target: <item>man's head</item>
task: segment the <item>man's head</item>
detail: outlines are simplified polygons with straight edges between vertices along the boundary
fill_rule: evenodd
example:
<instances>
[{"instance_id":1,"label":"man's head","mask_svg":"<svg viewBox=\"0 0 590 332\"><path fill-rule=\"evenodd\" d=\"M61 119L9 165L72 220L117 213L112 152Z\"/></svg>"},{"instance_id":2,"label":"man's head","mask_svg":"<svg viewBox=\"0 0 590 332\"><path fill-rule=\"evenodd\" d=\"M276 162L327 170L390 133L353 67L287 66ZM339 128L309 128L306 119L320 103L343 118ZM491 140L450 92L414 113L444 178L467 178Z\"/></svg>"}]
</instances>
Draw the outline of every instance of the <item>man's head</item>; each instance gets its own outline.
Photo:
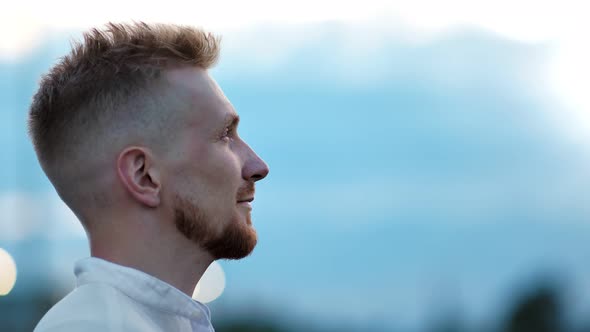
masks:
<instances>
[{"instance_id":1,"label":"man's head","mask_svg":"<svg viewBox=\"0 0 590 332\"><path fill-rule=\"evenodd\" d=\"M217 37L195 28L171 25L109 24L104 31L95 29L84 35L84 39L43 78L30 110L29 129L40 164L60 196L82 222L90 236L106 227L116 228L118 222L110 223L104 219L149 219L169 225L207 251L215 258L241 258L250 253L256 244L256 233L251 225L249 200L254 197L254 183L267 175L268 167L237 134L238 116L230 103L207 71L217 60L219 45Z\"/></svg>"}]
</instances>

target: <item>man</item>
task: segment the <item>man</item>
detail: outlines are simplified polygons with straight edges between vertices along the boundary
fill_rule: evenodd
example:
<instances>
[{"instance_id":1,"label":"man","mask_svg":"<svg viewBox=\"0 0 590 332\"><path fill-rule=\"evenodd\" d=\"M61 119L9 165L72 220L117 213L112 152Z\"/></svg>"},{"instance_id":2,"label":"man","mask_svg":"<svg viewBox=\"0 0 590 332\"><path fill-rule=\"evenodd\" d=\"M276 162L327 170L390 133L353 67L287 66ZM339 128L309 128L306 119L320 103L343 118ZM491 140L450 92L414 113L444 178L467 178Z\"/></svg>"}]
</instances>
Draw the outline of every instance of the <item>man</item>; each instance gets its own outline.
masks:
<instances>
[{"instance_id":1,"label":"man","mask_svg":"<svg viewBox=\"0 0 590 332\"><path fill-rule=\"evenodd\" d=\"M41 166L61 198L79 218L88 236L92 257L76 262L77 287L49 311L36 327L36 331L213 331L208 307L191 299L194 288L208 266L216 259L240 259L251 253L258 240L251 221L251 203L254 198L254 183L268 175L269 168L237 134L239 118L231 104L207 71L218 59L219 41L215 36L190 26L132 24L108 24L104 30L94 29L84 34L84 39L43 78L30 108L29 131Z\"/></svg>"}]
</instances>

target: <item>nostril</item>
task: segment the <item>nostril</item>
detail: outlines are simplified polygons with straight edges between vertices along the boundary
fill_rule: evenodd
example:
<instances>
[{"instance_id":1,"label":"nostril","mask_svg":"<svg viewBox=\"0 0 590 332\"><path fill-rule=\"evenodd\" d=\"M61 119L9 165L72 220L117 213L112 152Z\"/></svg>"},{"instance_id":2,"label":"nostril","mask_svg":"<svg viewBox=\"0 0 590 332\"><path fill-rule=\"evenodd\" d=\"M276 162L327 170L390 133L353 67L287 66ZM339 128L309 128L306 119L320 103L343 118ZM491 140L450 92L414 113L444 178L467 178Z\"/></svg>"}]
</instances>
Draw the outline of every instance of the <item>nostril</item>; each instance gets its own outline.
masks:
<instances>
[{"instance_id":1,"label":"nostril","mask_svg":"<svg viewBox=\"0 0 590 332\"><path fill-rule=\"evenodd\" d=\"M269 172L267 167L266 167L255 173L250 176L250 179L255 182L265 178Z\"/></svg>"},{"instance_id":2,"label":"nostril","mask_svg":"<svg viewBox=\"0 0 590 332\"><path fill-rule=\"evenodd\" d=\"M264 179L269 173L269 168L267 164L255 154L253 154L254 158L248 159L246 162L242 171L242 175L244 179L254 182Z\"/></svg>"}]
</instances>

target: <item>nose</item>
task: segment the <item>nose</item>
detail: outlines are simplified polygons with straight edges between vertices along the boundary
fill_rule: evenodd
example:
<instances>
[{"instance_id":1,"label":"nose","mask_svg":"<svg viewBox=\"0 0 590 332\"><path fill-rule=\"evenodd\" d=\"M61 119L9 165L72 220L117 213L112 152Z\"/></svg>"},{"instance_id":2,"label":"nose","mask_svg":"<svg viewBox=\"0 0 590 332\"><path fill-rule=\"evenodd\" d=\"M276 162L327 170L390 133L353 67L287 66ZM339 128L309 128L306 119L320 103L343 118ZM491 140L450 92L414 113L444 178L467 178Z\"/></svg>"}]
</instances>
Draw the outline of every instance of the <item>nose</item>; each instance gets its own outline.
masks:
<instances>
[{"instance_id":1,"label":"nose","mask_svg":"<svg viewBox=\"0 0 590 332\"><path fill-rule=\"evenodd\" d=\"M269 172L269 168L267 164L246 144L247 151L246 160L242 172L242 177L248 181L255 182L263 179L267 176Z\"/></svg>"}]
</instances>

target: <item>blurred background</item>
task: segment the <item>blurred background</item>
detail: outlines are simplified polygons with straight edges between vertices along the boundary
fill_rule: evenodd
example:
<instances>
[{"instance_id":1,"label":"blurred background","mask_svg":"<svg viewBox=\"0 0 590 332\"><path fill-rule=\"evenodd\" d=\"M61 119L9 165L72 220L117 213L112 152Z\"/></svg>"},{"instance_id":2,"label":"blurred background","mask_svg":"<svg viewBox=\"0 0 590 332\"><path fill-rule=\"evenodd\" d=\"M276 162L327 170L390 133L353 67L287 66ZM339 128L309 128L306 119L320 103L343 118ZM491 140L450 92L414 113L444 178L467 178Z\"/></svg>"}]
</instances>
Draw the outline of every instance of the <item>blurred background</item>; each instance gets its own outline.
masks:
<instances>
[{"instance_id":1,"label":"blurred background","mask_svg":"<svg viewBox=\"0 0 590 332\"><path fill-rule=\"evenodd\" d=\"M0 312L0 331L31 331L43 314L74 287L73 262L89 255L84 231L44 177L26 133L26 112L40 78L86 29L110 21L142 20L197 25L223 35L222 56L213 74L241 116L240 133L271 167L270 177L259 183L252 217L260 239L253 255L241 261L222 261L208 270L194 296L210 305L216 331L447 331L590 331L590 94L590 44L582 1L424 1L401 2L365 0L361 2L317 1L169 1L157 3L107 0L90 4L61 0L41 3L23 0L2 5L0 16Z\"/></svg>"}]
</instances>

